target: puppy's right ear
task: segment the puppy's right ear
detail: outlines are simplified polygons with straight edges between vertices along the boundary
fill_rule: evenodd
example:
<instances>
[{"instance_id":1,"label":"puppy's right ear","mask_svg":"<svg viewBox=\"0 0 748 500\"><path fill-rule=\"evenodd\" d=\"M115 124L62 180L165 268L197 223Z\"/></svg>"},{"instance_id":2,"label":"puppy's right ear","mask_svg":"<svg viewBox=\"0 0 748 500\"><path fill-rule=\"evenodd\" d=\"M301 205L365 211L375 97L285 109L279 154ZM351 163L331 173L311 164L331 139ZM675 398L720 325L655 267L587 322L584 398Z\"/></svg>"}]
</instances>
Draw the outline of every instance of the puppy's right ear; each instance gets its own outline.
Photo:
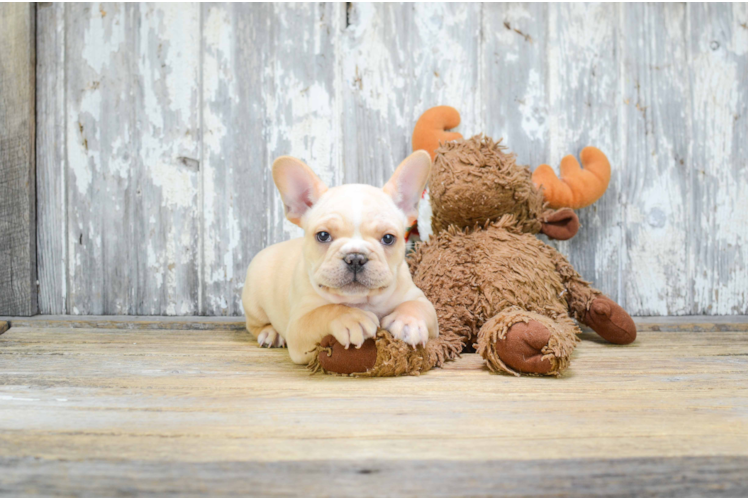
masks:
<instances>
[{"instance_id":1,"label":"puppy's right ear","mask_svg":"<svg viewBox=\"0 0 748 500\"><path fill-rule=\"evenodd\" d=\"M314 205L328 188L305 163L298 159L288 156L283 156L276 159L272 166L273 179L281 195L284 206L286 218L293 223L300 226L302 217L307 210Z\"/></svg>"},{"instance_id":2,"label":"puppy's right ear","mask_svg":"<svg viewBox=\"0 0 748 500\"><path fill-rule=\"evenodd\" d=\"M414 223L418 214L418 204L428 179L431 168L431 156L424 150L417 150L401 162L383 189L388 194L407 217L409 226Z\"/></svg>"}]
</instances>

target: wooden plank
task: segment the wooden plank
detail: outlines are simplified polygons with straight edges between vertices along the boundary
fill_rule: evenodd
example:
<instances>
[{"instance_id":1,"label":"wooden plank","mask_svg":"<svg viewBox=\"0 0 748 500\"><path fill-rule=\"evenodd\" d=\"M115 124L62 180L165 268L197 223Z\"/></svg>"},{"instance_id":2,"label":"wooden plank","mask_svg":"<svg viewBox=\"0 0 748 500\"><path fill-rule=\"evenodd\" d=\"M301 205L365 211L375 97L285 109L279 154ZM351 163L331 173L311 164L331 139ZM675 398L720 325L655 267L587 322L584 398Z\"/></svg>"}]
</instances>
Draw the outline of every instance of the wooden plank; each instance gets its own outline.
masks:
<instances>
[{"instance_id":1,"label":"wooden plank","mask_svg":"<svg viewBox=\"0 0 748 500\"><path fill-rule=\"evenodd\" d=\"M692 198L688 175L691 168L690 147L691 97L687 59L687 45L682 33L686 32L686 8L684 4L632 4L623 9L622 57L625 76L623 83L624 159L620 174L626 249L623 255L623 287L625 291L625 306L639 314L657 314L663 311L674 316L691 313L692 288L688 270L691 222L686 201Z\"/></svg>"},{"instance_id":2,"label":"wooden plank","mask_svg":"<svg viewBox=\"0 0 748 500\"><path fill-rule=\"evenodd\" d=\"M577 211L582 228L570 242L554 243L569 259L579 273L596 287L625 307L626 303L622 290L621 259L624 244L622 231L621 178L623 171L632 167L624 163L620 145L620 72L619 63L620 47L619 34L620 6L613 4L548 4L548 46L547 61L549 102L548 115L548 127L550 131L550 165L557 170L563 156L570 154L577 156L583 147L593 145L604 151L610 160L613 172L610 184L605 195L592 206Z\"/></svg>"},{"instance_id":3,"label":"wooden plank","mask_svg":"<svg viewBox=\"0 0 748 500\"><path fill-rule=\"evenodd\" d=\"M547 58L548 30L548 6L544 4L504 3L484 4L483 25L482 72L485 107L483 111L485 127L479 130L496 139L502 136L509 149L517 154L517 162L532 167L551 162L550 147L548 70Z\"/></svg>"},{"instance_id":4,"label":"wooden plank","mask_svg":"<svg viewBox=\"0 0 748 500\"><path fill-rule=\"evenodd\" d=\"M9 328L9 323L5 321L0 321L0 335L6 332Z\"/></svg>"},{"instance_id":5,"label":"wooden plank","mask_svg":"<svg viewBox=\"0 0 748 500\"><path fill-rule=\"evenodd\" d=\"M68 4L65 9L66 136L67 180L66 184L68 248L67 260L68 282L67 292L68 312L72 314L133 314L137 312L138 281L137 264L139 257L135 229L135 198L142 187L136 184L137 173L142 167L138 142L139 128L136 122L135 85L137 80L136 29L138 7L134 5L113 4L107 7L99 4Z\"/></svg>"},{"instance_id":6,"label":"wooden plank","mask_svg":"<svg viewBox=\"0 0 748 500\"><path fill-rule=\"evenodd\" d=\"M277 4L229 5L203 5L203 101L204 139L203 208L204 248L202 313L212 315L241 315L241 294L248 265L254 255L267 245L299 235L301 230L285 220L282 204L269 172L274 157L292 155L304 159L328 185L340 184L340 123L335 107L336 56L333 41L339 27L342 6L317 4L290 6Z\"/></svg>"},{"instance_id":7,"label":"wooden plank","mask_svg":"<svg viewBox=\"0 0 748 500\"><path fill-rule=\"evenodd\" d=\"M748 76L748 4L688 4L688 25L689 71L693 95L691 146L693 165L691 176L690 218L695 222L690 235L690 278L693 283L693 304L690 312L697 314L745 314L748 309L748 220L745 215L748 208Z\"/></svg>"},{"instance_id":8,"label":"wooden plank","mask_svg":"<svg viewBox=\"0 0 748 500\"><path fill-rule=\"evenodd\" d=\"M133 215L134 259L129 263L137 274L134 314L199 315L198 303L199 275L198 261L200 232L198 189L200 162L200 75L201 71L200 6L196 4L148 4L140 4L132 16L139 22L131 27L136 43L132 55L137 63L131 92L135 95L134 114L138 129L131 130L138 145L138 167L132 174L135 191L129 190L129 202ZM123 309L103 311L110 314L123 314Z\"/></svg>"},{"instance_id":9,"label":"wooden plank","mask_svg":"<svg viewBox=\"0 0 748 500\"><path fill-rule=\"evenodd\" d=\"M0 314L31 315L37 313L36 229L35 133L35 5L27 3L5 3L0 6Z\"/></svg>"},{"instance_id":10,"label":"wooden plank","mask_svg":"<svg viewBox=\"0 0 748 500\"><path fill-rule=\"evenodd\" d=\"M0 490L29 495L52 491L69 494L176 495L184 491L194 495L285 494L327 495L354 494L362 488L370 495L499 494L600 496L604 494L682 494L686 491L745 492L748 451L743 444L748 435L747 339L744 332L645 332L629 347L585 341L578 347L570 373L559 379L502 376L488 373L478 355L468 354L447 368L419 376L390 379L357 379L309 374L304 366L292 365L284 349L260 349L247 332L162 330L48 329L15 327L0 337ZM266 479L269 469L286 480Z\"/></svg>"},{"instance_id":11,"label":"wooden plank","mask_svg":"<svg viewBox=\"0 0 748 500\"><path fill-rule=\"evenodd\" d=\"M67 148L71 178L68 186L69 220L69 312L79 314L197 314L198 254L199 86L199 7L118 4L78 4L69 7L66 20L68 113Z\"/></svg>"},{"instance_id":12,"label":"wooden plank","mask_svg":"<svg viewBox=\"0 0 748 500\"><path fill-rule=\"evenodd\" d=\"M241 314L240 288L251 257L268 244L265 221L267 210L269 171L263 97L263 82L266 65L267 27L264 21L272 8L266 5L241 6L236 4L203 4L201 16L202 30L202 99L203 153L201 175L202 218L200 310L204 315Z\"/></svg>"},{"instance_id":13,"label":"wooden plank","mask_svg":"<svg viewBox=\"0 0 748 500\"><path fill-rule=\"evenodd\" d=\"M659 457L659 458L588 460L535 460L527 461L497 460L485 462L363 460L359 461L284 461L272 463L245 461L174 463L141 460L123 461L81 460L61 466L60 462L43 458L0 460L0 484L9 496L137 496L152 497L175 496L356 497L360 496L383 497L481 497L486 496L521 497L525 496L552 497L688 497L743 497L748 495L748 460L744 457Z\"/></svg>"},{"instance_id":14,"label":"wooden plank","mask_svg":"<svg viewBox=\"0 0 748 500\"><path fill-rule=\"evenodd\" d=\"M65 114L65 5L60 3L40 3L37 7L37 38L36 107L37 111L36 126L37 133L36 150L37 184L37 256L39 287L39 313L44 314L63 314L67 312L67 228L65 195L66 191Z\"/></svg>"}]
</instances>

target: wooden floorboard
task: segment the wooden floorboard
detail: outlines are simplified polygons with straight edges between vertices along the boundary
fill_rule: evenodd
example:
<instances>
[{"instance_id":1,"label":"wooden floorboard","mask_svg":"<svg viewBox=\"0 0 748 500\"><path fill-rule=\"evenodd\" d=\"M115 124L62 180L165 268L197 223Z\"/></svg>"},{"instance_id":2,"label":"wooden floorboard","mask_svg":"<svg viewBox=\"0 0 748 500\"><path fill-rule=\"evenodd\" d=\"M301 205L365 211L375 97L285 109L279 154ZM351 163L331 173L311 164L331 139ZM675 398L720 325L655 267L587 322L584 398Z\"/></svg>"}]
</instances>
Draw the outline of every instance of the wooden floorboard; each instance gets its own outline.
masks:
<instances>
[{"instance_id":1,"label":"wooden floorboard","mask_svg":"<svg viewBox=\"0 0 748 500\"><path fill-rule=\"evenodd\" d=\"M640 495L663 497L744 497L748 492L745 476L748 465L748 457L667 457L612 460L606 459L458 461L404 461L382 460L264 462L260 461L192 462L86 460L70 462L31 458L7 460L0 459L0 468L14 472L0 486L0 493L23 496L147 496L152 497L175 496L310 496L369 497L520 496L626 497Z\"/></svg>"},{"instance_id":2,"label":"wooden floorboard","mask_svg":"<svg viewBox=\"0 0 748 500\"><path fill-rule=\"evenodd\" d=\"M11 318L11 328L0 337L0 495L168 496L172 495L319 496L569 495L736 496L748 494L748 337L744 322L694 319L650 323L631 346L612 346L585 332L570 369L561 379L492 375L474 353L422 376L391 379L361 379L309 374L305 368L291 364L285 349L263 350L242 329L142 329L143 320L129 320L136 328L91 328L79 323L21 327Z\"/></svg>"}]
</instances>

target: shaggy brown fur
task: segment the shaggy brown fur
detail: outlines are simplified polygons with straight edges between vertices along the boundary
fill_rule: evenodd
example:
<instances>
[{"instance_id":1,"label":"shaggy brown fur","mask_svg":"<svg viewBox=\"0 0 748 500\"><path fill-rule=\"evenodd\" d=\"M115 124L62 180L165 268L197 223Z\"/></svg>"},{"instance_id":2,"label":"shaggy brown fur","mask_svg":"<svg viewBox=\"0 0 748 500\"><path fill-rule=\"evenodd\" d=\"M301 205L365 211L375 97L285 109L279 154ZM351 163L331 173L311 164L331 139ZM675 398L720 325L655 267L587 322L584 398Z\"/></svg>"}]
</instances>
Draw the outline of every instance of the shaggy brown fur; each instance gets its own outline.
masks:
<instances>
[{"instance_id":1,"label":"shaggy brown fur","mask_svg":"<svg viewBox=\"0 0 748 500\"><path fill-rule=\"evenodd\" d=\"M548 209L540 191L533 185L529 168L516 165L514 155L507 153L501 144L486 137L477 136L467 139L445 143L438 149L429 182L433 214L432 227L434 232L429 241L418 243L408 261L414 282L434 304L439 319L440 337L427 343L426 358L414 361L414 355L423 356L421 349L415 351L384 333L377 338L377 362L363 371L368 377L420 372L453 359L465 348L475 347L492 371L514 374L527 373L559 375L567 368L580 331L574 320L590 325L614 343L627 343L635 339L635 328L629 316L617 305L589 286L558 251L534 236L548 227L546 222L562 220L552 228L554 234L574 235L579 223L572 211L556 212Z\"/></svg>"},{"instance_id":2,"label":"shaggy brown fur","mask_svg":"<svg viewBox=\"0 0 748 500\"><path fill-rule=\"evenodd\" d=\"M487 137L475 136L467 140L461 140L445 143L436 152L435 161L429 181L430 198L433 212L432 227L434 233L438 233L451 225L461 228L470 227L497 219L506 214L514 214L524 232L537 233L541 230L540 218L545 210L542 194L532 185L530 168L515 165L515 154L505 152L505 147Z\"/></svg>"},{"instance_id":3,"label":"shaggy brown fur","mask_svg":"<svg viewBox=\"0 0 748 500\"><path fill-rule=\"evenodd\" d=\"M473 228L460 230L454 225L432 236L428 242L418 244L409 262L415 284L424 291L437 310L441 335L454 334L466 345L477 343L477 351L486 359L493 370L517 374L517 370L511 369L501 362L493 346L499 338L503 338L509 326L517 322L544 317L540 322L547 326L554 335L547 354L551 356L552 374L558 374L567 366L580 329L568 318L571 311L576 318L600 292L590 288L556 250L542 242L532 234L521 232L522 225L514 215L504 215L497 221ZM445 346L444 359L453 359L454 351ZM495 328L484 328L490 320ZM579 310L570 311L570 302ZM577 294L572 298L571 289ZM439 350L435 344L432 349Z\"/></svg>"}]
</instances>

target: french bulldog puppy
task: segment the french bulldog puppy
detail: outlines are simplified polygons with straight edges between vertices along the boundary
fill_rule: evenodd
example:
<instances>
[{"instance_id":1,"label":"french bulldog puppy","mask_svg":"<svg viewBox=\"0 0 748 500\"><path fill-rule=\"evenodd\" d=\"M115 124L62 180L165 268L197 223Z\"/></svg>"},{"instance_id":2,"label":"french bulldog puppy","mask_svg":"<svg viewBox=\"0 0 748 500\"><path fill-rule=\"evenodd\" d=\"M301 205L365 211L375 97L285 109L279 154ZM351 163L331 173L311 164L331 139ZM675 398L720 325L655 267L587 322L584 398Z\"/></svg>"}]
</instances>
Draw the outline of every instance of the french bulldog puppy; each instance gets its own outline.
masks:
<instances>
[{"instance_id":1,"label":"french bulldog puppy","mask_svg":"<svg viewBox=\"0 0 748 500\"><path fill-rule=\"evenodd\" d=\"M286 218L304 230L304 237L272 245L257 254L249 266L242 296L247 328L263 347L287 347L293 363L309 363L316 345L325 335L332 334L343 346L359 348L366 339L374 337L379 327L386 329L395 337L415 346L438 336L437 316L433 305L414 284L405 260L405 231L416 219L418 202L429 175L432 160L426 151L416 151L401 163L383 189L357 184L328 188L304 162L289 156L280 157L273 163L272 174L284 204Z\"/></svg>"}]
</instances>

